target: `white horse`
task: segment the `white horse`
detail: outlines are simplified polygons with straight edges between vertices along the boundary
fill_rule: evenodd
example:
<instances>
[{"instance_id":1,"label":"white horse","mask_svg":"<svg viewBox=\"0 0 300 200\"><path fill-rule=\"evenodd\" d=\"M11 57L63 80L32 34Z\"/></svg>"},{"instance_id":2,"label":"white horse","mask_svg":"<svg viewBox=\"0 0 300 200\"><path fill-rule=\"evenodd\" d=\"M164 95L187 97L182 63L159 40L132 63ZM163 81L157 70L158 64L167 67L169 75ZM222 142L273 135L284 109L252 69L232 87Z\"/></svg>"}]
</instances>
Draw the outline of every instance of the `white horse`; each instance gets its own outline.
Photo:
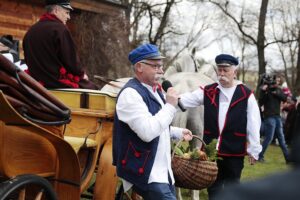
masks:
<instances>
[{"instance_id":1,"label":"white horse","mask_svg":"<svg viewBox=\"0 0 300 200\"><path fill-rule=\"evenodd\" d=\"M211 78L203 74L191 72L181 72L172 75L168 77L168 80L173 84L176 91L180 94L187 92L190 92L205 86L205 85L210 84L214 82ZM178 111L172 123L175 126L186 128L190 129L193 133L201 137L202 137L203 129L203 106L198 106L200 107L189 109L188 109L184 112ZM198 140L197 142L197 146L201 146Z\"/></svg>"},{"instance_id":2,"label":"white horse","mask_svg":"<svg viewBox=\"0 0 300 200\"><path fill-rule=\"evenodd\" d=\"M115 93L113 94L118 94L123 86L131 79L133 78L131 77L124 77L126 78L121 78L114 80L110 81L108 84L104 85L101 89L101 91L106 92Z\"/></svg>"}]
</instances>

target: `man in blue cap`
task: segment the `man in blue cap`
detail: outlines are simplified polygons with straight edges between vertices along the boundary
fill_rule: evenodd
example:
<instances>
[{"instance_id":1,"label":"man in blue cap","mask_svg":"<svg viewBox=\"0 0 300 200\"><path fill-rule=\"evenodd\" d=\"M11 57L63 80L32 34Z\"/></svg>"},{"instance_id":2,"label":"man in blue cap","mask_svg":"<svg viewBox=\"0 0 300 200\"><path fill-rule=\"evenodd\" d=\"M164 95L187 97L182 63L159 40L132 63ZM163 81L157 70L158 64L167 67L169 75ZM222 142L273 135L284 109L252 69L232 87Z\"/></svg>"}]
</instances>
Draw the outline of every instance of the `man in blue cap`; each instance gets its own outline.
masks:
<instances>
[{"instance_id":1,"label":"man in blue cap","mask_svg":"<svg viewBox=\"0 0 300 200\"><path fill-rule=\"evenodd\" d=\"M178 102L178 96L172 87L168 89L165 99L158 86L159 79L163 74L163 57L156 46L151 44L143 44L130 52L128 57L133 66L135 77L128 82L119 93L116 106L116 114L114 119L113 146L113 163L117 169L117 174L122 180L125 193L131 188L146 200L155 200L159 199L172 200L176 199L173 173L171 167L171 157L170 138L184 139L189 140L193 139L189 130L170 126L173 118L176 112L176 106Z\"/></svg>"},{"instance_id":2,"label":"man in blue cap","mask_svg":"<svg viewBox=\"0 0 300 200\"><path fill-rule=\"evenodd\" d=\"M260 140L260 136L259 132L261 123L259 108L252 91L239 81L236 80L238 59L228 54L221 54L215 57L217 68L218 81L203 88L201 87L193 92L181 95L181 102L186 107L194 107L204 105L204 140L207 145L214 139L217 139L217 148L218 155L221 159L217 160L218 170L217 178L214 184L208 188L209 200L214 199L215 195L230 183L235 182L239 182L244 164L244 156L248 155L250 164L254 164L261 150Z\"/></svg>"}]
</instances>

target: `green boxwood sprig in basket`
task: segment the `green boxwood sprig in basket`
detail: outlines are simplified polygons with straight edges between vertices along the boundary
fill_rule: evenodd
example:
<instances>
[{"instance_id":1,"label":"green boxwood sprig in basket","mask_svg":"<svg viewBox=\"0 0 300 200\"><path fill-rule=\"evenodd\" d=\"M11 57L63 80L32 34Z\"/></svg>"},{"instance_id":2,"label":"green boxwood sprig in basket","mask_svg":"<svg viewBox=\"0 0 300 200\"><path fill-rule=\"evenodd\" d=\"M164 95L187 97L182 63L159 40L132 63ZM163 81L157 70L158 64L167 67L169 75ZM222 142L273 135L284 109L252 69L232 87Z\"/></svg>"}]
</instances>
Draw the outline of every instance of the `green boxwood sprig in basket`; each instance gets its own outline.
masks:
<instances>
[{"instance_id":1,"label":"green boxwood sprig in basket","mask_svg":"<svg viewBox=\"0 0 300 200\"><path fill-rule=\"evenodd\" d=\"M205 149L209 149L207 153L199 150L201 149L196 148L189 152L189 148L183 148L179 145L183 141L179 141L173 149L172 158L172 167L175 179L175 186L189 189L193 189L200 190L209 187L215 180L217 176L218 170L216 163L217 155L216 145L217 141L212 141L212 144L206 145L201 138L197 136L192 137L199 139L203 144Z\"/></svg>"}]
</instances>

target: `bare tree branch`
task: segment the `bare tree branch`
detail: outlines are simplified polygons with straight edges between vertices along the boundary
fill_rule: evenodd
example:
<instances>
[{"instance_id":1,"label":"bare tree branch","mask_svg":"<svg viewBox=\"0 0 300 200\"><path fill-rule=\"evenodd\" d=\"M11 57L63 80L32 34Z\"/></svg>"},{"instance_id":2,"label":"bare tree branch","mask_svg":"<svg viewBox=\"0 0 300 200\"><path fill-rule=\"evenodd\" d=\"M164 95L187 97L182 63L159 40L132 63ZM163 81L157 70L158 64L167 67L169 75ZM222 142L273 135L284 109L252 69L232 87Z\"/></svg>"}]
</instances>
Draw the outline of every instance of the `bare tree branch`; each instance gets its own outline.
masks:
<instances>
[{"instance_id":1,"label":"bare tree branch","mask_svg":"<svg viewBox=\"0 0 300 200\"><path fill-rule=\"evenodd\" d=\"M249 34L244 31L243 26L244 22L242 19L240 23L233 15L231 15L227 9L229 2L230 1L226 1L225 6L224 4L224 8L220 3L210 0L209 1L209 2L215 5L220 9L221 9L224 14L234 21L234 22L237 26L239 30L245 38L248 38L253 44L257 44L257 42L255 38L254 38Z\"/></svg>"}]
</instances>

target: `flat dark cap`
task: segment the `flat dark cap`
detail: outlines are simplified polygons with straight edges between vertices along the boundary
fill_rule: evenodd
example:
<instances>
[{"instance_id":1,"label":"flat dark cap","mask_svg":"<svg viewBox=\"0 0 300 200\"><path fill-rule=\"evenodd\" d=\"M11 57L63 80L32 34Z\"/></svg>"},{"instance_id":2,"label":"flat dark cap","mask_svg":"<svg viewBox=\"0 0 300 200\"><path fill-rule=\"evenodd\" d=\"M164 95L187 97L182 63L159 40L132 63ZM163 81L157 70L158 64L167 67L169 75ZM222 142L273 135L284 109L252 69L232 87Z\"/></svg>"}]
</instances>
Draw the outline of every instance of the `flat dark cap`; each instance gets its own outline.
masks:
<instances>
[{"instance_id":1,"label":"flat dark cap","mask_svg":"<svg viewBox=\"0 0 300 200\"><path fill-rule=\"evenodd\" d=\"M217 56L216 55L215 61L217 65L227 66L231 66L232 65L236 66L240 63L239 62L237 58L232 56L228 54L221 54Z\"/></svg>"},{"instance_id":2,"label":"flat dark cap","mask_svg":"<svg viewBox=\"0 0 300 200\"><path fill-rule=\"evenodd\" d=\"M70 4L70 0L46 0L45 3L46 1L46 5L57 5L62 6L62 7L67 9L69 10L73 10L73 9Z\"/></svg>"}]
</instances>

